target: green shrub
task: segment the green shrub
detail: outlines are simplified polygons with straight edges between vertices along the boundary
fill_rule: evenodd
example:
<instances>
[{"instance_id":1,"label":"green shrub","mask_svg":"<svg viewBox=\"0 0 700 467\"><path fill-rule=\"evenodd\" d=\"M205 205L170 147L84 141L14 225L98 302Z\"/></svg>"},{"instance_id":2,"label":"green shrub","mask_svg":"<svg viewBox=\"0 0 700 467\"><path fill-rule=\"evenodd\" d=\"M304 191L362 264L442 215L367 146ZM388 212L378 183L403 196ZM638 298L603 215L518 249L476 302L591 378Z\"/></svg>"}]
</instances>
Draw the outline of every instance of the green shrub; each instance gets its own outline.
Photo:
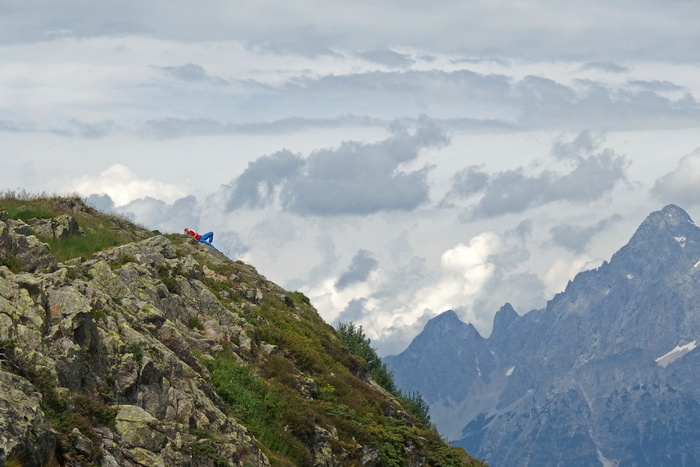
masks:
<instances>
[{"instance_id":1,"label":"green shrub","mask_svg":"<svg viewBox=\"0 0 700 467\"><path fill-rule=\"evenodd\" d=\"M201 331L204 328L199 319L197 316L191 316L188 321L188 326L192 329L197 329Z\"/></svg>"},{"instance_id":2,"label":"green shrub","mask_svg":"<svg viewBox=\"0 0 700 467\"><path fill-rule=\"evenodd\" d=\"M176 279L177 278L166 276L162 276L161 280L171 294L178 294L181 292L181 288L179 284Z\"/></svg>"},{"instance_id":3,"label":"green shrub","mask_svg":"<svg viewBox=\"0 0 700 467\"><path fill-rule=\"evenodd\" d=\"M215 446L207 442L198 441L196 442L190 443L190 447L193 453L194 454L199 456L208 458L213 461L215 467L225 467L229 466L229 460L222 456L219 452Z\"/></svg>"},{"instance_id":4,"label":"green shrub","mask_svg":"<svg viewBox=\"0 0 700 467\"><path fill-rule=\"evenodd\" d=\"M9 269L14 273L18 273L21 272L21 263L19 259L15 256L9 256L4 258L0 259L0 266L5 266Z\"/></svg>"},{"instance_id":5,"label":"green shrub","mask_svg":"<svg viewBox=\"0 0 700 467\"><path fill-rule=\"evenodd\" d=\"M410 392L405 394L397 390L397 394L404 408L410 413L422 424L426 427L433 427L429 414L429 406L426 401L422 398L421 394L417 392Z\"/></svg>"},{"instance_id":6,"label":"green shrub","mask_svg":"<svg viewBox=\"0 0 700 467\"><path fill-rule=\"evenodd\" d=\"M376 353L376 349L371 346L371 341L364 333L362 326L356 326L353 322L347 323L339 323L337 327L337 332L341 340L348 348L350 352L359 357L365 362L372 378L382 387L391 393L395 393L396 389L392 374Z\"/></svg>"}]
</instances>

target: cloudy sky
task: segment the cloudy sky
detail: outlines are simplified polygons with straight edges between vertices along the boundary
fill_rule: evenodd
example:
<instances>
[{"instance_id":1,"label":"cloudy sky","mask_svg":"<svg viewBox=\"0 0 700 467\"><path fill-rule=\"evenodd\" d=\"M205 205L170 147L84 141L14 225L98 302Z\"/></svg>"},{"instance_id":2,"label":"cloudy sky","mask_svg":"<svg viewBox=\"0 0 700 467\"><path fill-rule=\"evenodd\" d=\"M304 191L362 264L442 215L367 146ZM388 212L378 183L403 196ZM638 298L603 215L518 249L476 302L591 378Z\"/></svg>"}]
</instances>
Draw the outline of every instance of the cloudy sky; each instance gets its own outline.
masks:
<instances>
[{"instance_id":1,"label":"cloudy sky","mask_svg":"<svg viewBox=\"0 0 700 467\"><path fill-rule=\"evenodd\" d=\"M488 337L494 312L507 301L520 313L541 307L579 271L596 267L627 242L640 222L651 212L673 202L700 219L700 2L688 0L485 1L322 1L242 0L166 1L11 0L0 2L0 188L52 194L80 193L101 209L122 212L150 228L172 232L186 227L215 232L215 243L231 257L249 262L270 280L308 295L327 322L352 321L362 325L381 355L400 352L431 317L451 308Z\"/></svg>"}]
</instances>

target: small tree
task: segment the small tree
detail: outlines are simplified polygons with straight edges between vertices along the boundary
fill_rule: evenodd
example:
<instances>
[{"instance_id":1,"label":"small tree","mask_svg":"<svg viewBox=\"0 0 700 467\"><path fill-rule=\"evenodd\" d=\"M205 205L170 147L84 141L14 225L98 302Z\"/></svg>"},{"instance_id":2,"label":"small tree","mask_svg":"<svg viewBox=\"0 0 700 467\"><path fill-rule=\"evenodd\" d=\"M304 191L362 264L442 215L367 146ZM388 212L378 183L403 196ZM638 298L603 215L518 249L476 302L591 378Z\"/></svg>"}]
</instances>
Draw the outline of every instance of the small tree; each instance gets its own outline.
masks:
<instances>
[{"instance_id":1,"label":"small tree","mask_svg":"<svg viewBox=\"0 0 700 467\"><path fill-rule=\"evenodd\" d=\"M396 389L392 374L376 353L376 349L371 346L371 341L364 333L362 326L356 326L353 322L347 323L339 323L337 327L338 335L351 352L362 359L366 364L372 378L384 389L392 393L396 393Z\"/></svg>"},{"instance_id":2,"label":"small tree","mask_svg":"<svg viewBox=\"0 0 700 467\"><path fill-rule=\"evenodd\" d=\"M421 394L417 392L410 392L405 394L399 391L398 395L407 410L416 417L416 419L426 427L430 427L436 430L431 421L429 413L429 406L426 401L422 398Z\"/></svg>"}]
</instances>

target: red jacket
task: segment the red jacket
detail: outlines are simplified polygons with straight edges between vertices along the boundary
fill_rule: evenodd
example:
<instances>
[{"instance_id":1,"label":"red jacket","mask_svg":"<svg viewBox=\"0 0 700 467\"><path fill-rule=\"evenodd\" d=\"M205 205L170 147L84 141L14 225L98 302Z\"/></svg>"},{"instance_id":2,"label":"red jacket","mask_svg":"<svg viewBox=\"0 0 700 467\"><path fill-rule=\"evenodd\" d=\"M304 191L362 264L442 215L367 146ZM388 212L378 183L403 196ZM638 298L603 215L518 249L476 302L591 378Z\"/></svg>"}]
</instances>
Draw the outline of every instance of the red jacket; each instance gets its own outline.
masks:
<instances>
[{"instance_id":1,"label":"red jacket","mask_svg":"<svg viewBox=\"0 0 700 467\"><path fill-rule=\"evenodd\" d=\"M191 236L196 240L200 240L202 236L195 231L194 230L186 229L186 233Z\"/></svg>"}]
</instances>

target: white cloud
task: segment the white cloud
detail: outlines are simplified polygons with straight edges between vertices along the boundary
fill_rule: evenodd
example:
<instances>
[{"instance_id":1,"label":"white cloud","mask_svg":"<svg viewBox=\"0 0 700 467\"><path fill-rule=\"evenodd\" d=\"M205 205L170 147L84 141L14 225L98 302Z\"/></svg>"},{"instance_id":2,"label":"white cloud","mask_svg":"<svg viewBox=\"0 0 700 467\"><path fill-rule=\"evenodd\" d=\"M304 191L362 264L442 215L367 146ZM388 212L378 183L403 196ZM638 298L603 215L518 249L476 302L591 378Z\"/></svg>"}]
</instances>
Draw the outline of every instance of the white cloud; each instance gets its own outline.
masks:
<instances>
[{"instance_id":1,"label":"white cloud","mask_svg":"<svg viewBox=\"0 0 700 467\"><path fill-rule=\"evenodd\" d=\"M572 259L559 257L555 259L547 271L544 275L544 282L547 288L547 293L550 297L557 293L563 292L568 282L573 279L576 274L583 271L591 268L595 266L592 258L586 255L578 255Z\"/></svg>"},{"instance_id":2,"label":"white cloud","mask_svg":"<svg viewBox=\"0 0 700 467\"><path fill-rule=\"evenodd\" d=\"M114 164L96 176L82 176L67 183L64 188L66 192L75 192L87 197L92 194L107 195L111 198L117 208L139 199L148 197L172 203L178 199L188 195L187 190L182 187L152 179L139 178L137 174L129 168L121 164Z\"/></svg>"},{"instance_id":3,"label":"white cloud","mask_svg":"<svg viewBox=\"0 0 700 467\"><path fill-rule=\"evenodd\" d=\"M652 189L652 194L657 198L665 202L674 203L684 205L695 205L700 204L700 168L700 148L681 158L676 169L664 175L657 179Z\"/></svg>"}]
</instances>

